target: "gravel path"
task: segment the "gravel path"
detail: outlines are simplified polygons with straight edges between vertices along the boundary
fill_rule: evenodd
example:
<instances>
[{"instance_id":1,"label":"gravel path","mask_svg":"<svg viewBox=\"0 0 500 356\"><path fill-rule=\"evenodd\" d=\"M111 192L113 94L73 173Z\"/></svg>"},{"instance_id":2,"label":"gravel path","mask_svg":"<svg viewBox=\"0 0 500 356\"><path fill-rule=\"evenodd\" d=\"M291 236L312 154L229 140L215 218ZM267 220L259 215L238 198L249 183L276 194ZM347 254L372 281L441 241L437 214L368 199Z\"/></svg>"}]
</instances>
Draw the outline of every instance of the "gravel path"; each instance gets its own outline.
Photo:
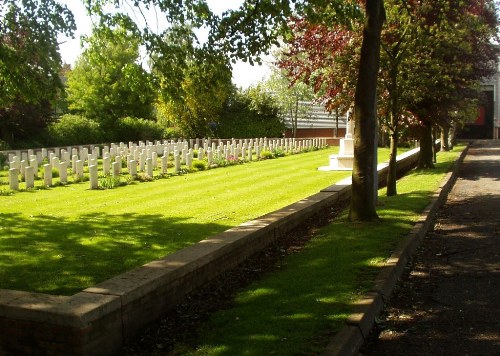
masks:
<instances>
[{"instance_id":1,"label":"gravel path","mask_svg":"<svg viewBox=\"0 0 500 356\"><path fill-rule=\"evenodd\" d=\"M466 157L457 181L446 202L436 218L434 230L430 232L404 276L397 286L377 325L361 351L362 355L500 355L500 141L474 141Z\"/></svg>"}]
</instances>

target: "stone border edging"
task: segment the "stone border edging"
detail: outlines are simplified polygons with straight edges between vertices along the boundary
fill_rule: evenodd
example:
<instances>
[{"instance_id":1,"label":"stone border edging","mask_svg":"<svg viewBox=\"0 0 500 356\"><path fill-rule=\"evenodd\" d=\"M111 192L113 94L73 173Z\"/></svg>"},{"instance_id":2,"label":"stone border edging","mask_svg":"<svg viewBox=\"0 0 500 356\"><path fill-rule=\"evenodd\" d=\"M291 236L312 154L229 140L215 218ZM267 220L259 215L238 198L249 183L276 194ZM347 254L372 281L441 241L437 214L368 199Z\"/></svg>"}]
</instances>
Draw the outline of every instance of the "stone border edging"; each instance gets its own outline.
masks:
<instances>
[{"instance_id":1,"label":"stone border edging","mask_svg":"<svg viewBox=\"0 0 500 356\"><path fill-rule=\"evenodd\" d=\"M323 355L334 356L351 356L358 355L359 350L372 330L376 317L383 311L384 303L389 299L396 284L410 259L422 242L433 222L437 211L444 203L449 193L455 184L459 170L469 149L468 144L443 180L439 188L433 195L431 201L424 210L405 240L401 242L387 260L376 278L372 290L364 294L354 305L354 311L348 318L344 327L332 338Z\"/></svg>"},{"instance_id":2,"label":"stone border edging","mask_svg":"<svg viewBox=\"0 0 500 356\"><path fill-rule=\"evenodd\" d=\"M324 208L349 198L351 194L350 177L288 206L237 226L165 257L139 267L70 296L58 296L0 289L0 354L111 355L119 352L128 339L175 306L190 292L224 272L234 267L256 252L262 249ZM398 169L407 169L418 161L419 153L417 149L398 157ZM379 181L385 181L387 173L387 163L378 165Z\"/></svg>"}]
</instances>

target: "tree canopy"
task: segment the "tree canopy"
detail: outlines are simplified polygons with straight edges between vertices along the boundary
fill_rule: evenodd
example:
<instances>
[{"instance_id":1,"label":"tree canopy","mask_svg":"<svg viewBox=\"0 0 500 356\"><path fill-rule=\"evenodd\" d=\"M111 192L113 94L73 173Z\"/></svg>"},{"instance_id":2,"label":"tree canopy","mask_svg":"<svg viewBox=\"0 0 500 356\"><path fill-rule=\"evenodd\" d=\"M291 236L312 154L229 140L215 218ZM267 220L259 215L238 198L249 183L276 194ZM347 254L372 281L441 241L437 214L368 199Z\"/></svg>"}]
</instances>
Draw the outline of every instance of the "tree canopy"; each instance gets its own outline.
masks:
<instances>
[{"instance_id":1,"label":"tree canopy","mask_svg":"<svg viewBox=\"0 0 500 356\"><path fill-rule=\"evenodd\" d=\"M445 127L458 116L449 113L460 109L467 100L477 98L479 81L492 74L496 67L497 51L491 40L495 36L496 19L492 2L464 1L429 1L411 2L396 0L387 0L386 5L387 20L382 33L381 45L382 49L378 96L378 112L383 124L389 131L392 146L388 182L388 195L396 194L395 159L400 127L404 118L414 117L423 121L436 122ZM292 21L289 48L279 63L287 72L294 83L303 82L313 85L316 91L323 93L324 100L330 108L340 107L345 99L349 104L354 88L353 78L357 78L356 59L359 55L360 39L358 28L362 24L354 22L350 27L337 24L315 24L302 18Z\"/></svg>"},{"instance_id":2,"label":"tree canopy","mask_svg":"<svg viewBox=\"0 0 500 356\"><path fill-rule=\"evenodd\" d=\"M50 114L50 102L54 100L62 88L59 72L61 67L61 59L57 40L58 34L72 35L75 28L74 17L65 5L61 5L55 0L4 0L0 6L0 137L12 143L23 131L29 129L29 124L23 121L23 117L27 117L38 122L43 126L43 122L49 119L51 115L37 115L37 106L47 108L43 111Z\"/></svg>"},{"instance_id":3,"label":"tree canopy","mask_svg":"<svg viewBox=\"0 0 500 356\"><path fill-rule=\"evenodd\" d=\"M152 89L149 75L138 62L140 41L137 35L122 27L111 28L95 28L93 34L85 41L87 46L77 61L73 70L69 75L67 92L68 94L69 110L100 122L107 126L112 127L116 119L129 116L148 119L153 117L153 105L155 98L155 94Z\"/></svg>"}]
</instances>

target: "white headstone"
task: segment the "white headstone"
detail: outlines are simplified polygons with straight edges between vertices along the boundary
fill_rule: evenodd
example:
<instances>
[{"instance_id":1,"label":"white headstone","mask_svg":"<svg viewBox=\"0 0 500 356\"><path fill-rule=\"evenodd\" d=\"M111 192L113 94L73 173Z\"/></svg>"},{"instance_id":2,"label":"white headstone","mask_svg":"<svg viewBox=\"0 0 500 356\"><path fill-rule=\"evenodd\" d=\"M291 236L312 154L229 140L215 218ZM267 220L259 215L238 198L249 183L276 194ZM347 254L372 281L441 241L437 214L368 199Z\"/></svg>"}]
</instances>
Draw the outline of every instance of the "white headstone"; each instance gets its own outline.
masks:
<instances>
[{"instance_id":1,"label":"white headstone","mask_svg":"<svg viewBox=\"0 0 500 356\"><path fill-rule=\"evenodd\" d=\"M76 174L79 179L82 179L83 177L83 173L84 161L82 160L77 160L76 163Z\"/></svg>"},{"instance_id":2,"label":"white headstone","mask_svg":"<svg viewBox=\"0 0 500 356\"><path fill-rule=\"evenodd\" d=\"M98 189L98 166L94 164L89 166L89 173L90 189Z\"/></svg>"},{"instance_id":3,"label":"white headstone","mask_svg":"<svg viewBox=\"0 0 500 356\"><path fill-rule=\"evenodd\" d=\"M112 163L112 176L114 177L118 177L120 173L119 170L119 165L116 161Z\"/></svg>"},{"instance_id":4,"label":"white headstone","mask_svg":"<svg viewBox=\"0 0 500 356\"><path fill-rule=\"evenodd\" d=\"M153 178L153 163L151 158L147 158L146 161L146 174L149 178Z\"/></svg>"},{"instance_id":5,"label":"white headstone","mask_svg":"<svg viewBox=\"0 0 500 356\"><path fill-rule=\"evenodd\" d=\"M133 177L137 176L137 161L134 160L130 160L129 163L129 175Z\"/></svg>"},{"instance_id":6,"label":"white headstone","mask_svg":"<svg viewBox=\"0 0 500 356\"><path fill-rule=\"evenodd\" d=\"M181 164L181 160L180 156L178 152L175 152L174 155L175 169L175 173L179 173L180 172Z\"/></svg>"},{"instance_id":7,"label":"white headstone","mask_svg":"<svg viewBox=\"0 0 500 356\"><path fill-rule=\"evenodd\" d=\"M111 161L110 157L104 157L102 161L103 167L103 173L106 177L107 176L110 174L110 169Z\"/></svg>"},{"instance_id":8,"label":"white headstone","mask_svg":"<svg viewBox=\"0 0 500 356\"><path fill-rule=\"evenodd\" d=\"M25 179L26 187L27 189L34 188L34 168L33 166L29 166L25 168Z\"/></svg>"},{"instance_id":9,"label":"white headstone","mask_svg":"<svg viewBox=\"0 0 500 356\"><path fill-rule=\"evenodd\" d=\"M122 161L121 156L116 156L115 159L115 163L117 163L116 168L117 166L116 170L117 169L118 174L121 174L122 170Z\"/></svg>"},{"instance_id":10,"label":"white headstone","mask_svg":"<svg viewBox=\"0 0 500 356\"><path fill-rule=\"evenodd\" d=\"M68 162L66 161L61 161L59 165L59 178L61 183L67 183L67 174Z\"/></svg>"},{"instance_id":11,"label":"white headstone","mask_svg":"<svg viewBox=\"0 0 500 356\"><path fill-rule=\"evenodd\" d=\"M165 155L161 157L161 173L163 174L167 174L168 164L168 157L169 156Z\"/></svg>"},{"instance_id":12,"label":"white headstone","mask_svg":"<svg viewBox=\"0 0 500 356\"><path fill-rule=\"evenodd\" d=\"M153 170L154 169L156 169L158 164L158 153L155 151L153 151L151 155L152 163Z\"/></svg>"},{"instance_id":13,"label":"white headstone","mask_svg":"<svg viewBox=\"0 0 500 356\"><path fill-rule=\"evenodd\" d=\"M44 173L44 185L47 186L52 186L52 166L49 164L45 164L43 165Z\"/></svg>"},{"instance_id":14,"label":"white headstone","mask_svg":"<svg viewBox=\"0 0 500 356\"><path fill-rule=\"evenodd\" d=\"M9 171L9 188L12 190L19 190L19 179L18 181L19 169L17 168L10 168Z\"/></svg>"},{"instance_id":15,"label":"white headstone","mask_svg":"<svg viewBox=\"0 0 500 356\"><path fill-rule=\"evenodd\" d=\"M35 155L31 156L36 158L34 158L30 159L29 164L32 168L33 166L33 172L34 178L37 178L38 176L38 162Z\"/></svg>"},{"instance_id":16,"label":"white headstone","mask_svg":"<svg viewBox=\"0 0 500 356\"><path fill-rule=\"evenodd\" d=\"M20 163L20 167L21 179L24 180L25 174L25 169L28 165L26 161L24 160L23 159Z\"/></svg>"}]
</instances>

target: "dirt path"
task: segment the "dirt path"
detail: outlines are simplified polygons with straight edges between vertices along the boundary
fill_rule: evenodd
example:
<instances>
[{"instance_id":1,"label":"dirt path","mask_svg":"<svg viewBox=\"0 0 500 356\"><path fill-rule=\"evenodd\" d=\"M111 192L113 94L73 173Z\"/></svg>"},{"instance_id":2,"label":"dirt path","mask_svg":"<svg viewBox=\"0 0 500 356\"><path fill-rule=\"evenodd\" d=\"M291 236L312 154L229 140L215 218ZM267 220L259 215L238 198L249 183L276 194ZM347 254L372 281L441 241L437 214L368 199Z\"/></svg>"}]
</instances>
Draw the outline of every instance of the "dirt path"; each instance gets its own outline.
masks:
<instances>
[{"instance_id":1,"label":"dirt path","mask_svg":"<svg viewBox=\"0 0 500 356\"><path fill-rule=\"evenodd\" d=\"M477 141L473 143L465 160L458 179L445 204L438 213L434 230L430 232L393 294L369 340L365 344L360 353L366 355L500 355L500 141Z\"/></svg>"}]
</instances>

